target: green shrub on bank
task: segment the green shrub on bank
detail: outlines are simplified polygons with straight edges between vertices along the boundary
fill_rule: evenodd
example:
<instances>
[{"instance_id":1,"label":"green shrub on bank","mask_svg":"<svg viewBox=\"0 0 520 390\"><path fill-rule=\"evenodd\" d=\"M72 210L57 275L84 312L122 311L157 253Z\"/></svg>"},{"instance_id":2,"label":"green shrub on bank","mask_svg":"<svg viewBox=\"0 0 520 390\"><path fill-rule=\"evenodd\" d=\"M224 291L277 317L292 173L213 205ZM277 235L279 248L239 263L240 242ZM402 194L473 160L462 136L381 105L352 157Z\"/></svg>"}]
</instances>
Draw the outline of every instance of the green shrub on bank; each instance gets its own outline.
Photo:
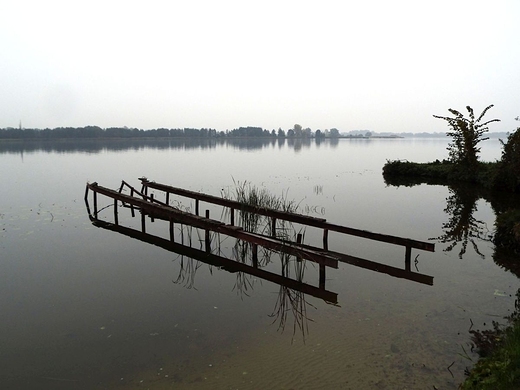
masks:
<instances>
[{"instance_id":1,"label":"green shrub on bank","mask_svg":"<svg viewBox=\"0 0 520 390\"><path fill-rule=\"evenodd\" d=\"M504 212L497 216L495 224L496 231L494 236L493 241L496 246L510 250L517 253L520 253L520 209L510 210L511 211Z\"/></svg>"},{"instance_id":2,"label":"green shrub on bank","mask_svg":"<svg viewBox=\"0 0 520 390\"><path fill-rule=\"evenodd\" d=\"M503 149L502 156L494 182L494 188L512 192L520 193L520 128L517 128L515 132L509 135L507 142L503 143Z\"/></svg>"},{"instance_id":3,"label":"green shrub on bank","mask_svg":"<svg viewBox=\"0 0 520 390\"><path fill-rule=\"evenodd\" d=\"M427 181L436 181L440 183L450 184L456 182L465 182L479 184L486 188L492 187L498 167L498 163L487 163L479 162L476 171L470 173L456 164L447 160L424 163L418 163L396 160L386 162L383 168L383 175L386 181L391 181L391 178L402 177L406 177L412 179L421 179Z\"/></svg>"}]
</instances>

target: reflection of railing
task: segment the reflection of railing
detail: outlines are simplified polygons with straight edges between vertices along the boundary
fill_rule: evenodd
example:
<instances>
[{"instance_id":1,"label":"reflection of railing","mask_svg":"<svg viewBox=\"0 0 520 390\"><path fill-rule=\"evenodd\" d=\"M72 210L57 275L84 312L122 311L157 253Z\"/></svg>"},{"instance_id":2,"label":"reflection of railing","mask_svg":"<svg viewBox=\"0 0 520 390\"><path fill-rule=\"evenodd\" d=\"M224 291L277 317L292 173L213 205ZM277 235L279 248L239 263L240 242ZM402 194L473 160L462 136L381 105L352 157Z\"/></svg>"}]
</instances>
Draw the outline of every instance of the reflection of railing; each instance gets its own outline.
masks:
<instances>
[{"instance_id":1,"label":"reflection of railing","mask_svg":"<svg viewBox=\"0 0 520 390\"><path fill-rule=\"evenodd\" d=\"M332 303L337 303L337 293L332 292L280 275L243 263L228 259L222 256L217 255L185 245L167 240L162 238L130 228L103 221L91 216L90 216L92 223L96 226L108 230L114 231L132 238L155 245L162 248L176 253L220 268L232 273L241 272L258 277L265 280L305 293Z\"/></svg>"},{"instance_id":2,"label":"reflection of railing","mask_svg":"<svg viewBox=\"0 0 520 390\"><path fill-rule=\"evenodd\" d=\"M299 258L308 260L319 264L319 279L320 287L325 285L325 267L338 268L338 261L417 282L432 285L433 277L417 273L411 271L410 262L411 247L432 251L435 249L433 244L354 229L328 223L323 219L268 209L259 209L228 199L224 199L150 182L143 178L141 181L144 189L140 192L123 182L119 192L100 186L96 183L87 184L85 198L88 208L88 191L92 190L94 201L94 219L98 217L97 197L98 193L113 199L114 205L114 224L118 226L118 201L131 208L132 216L136 215L134 209L141 210L141 232L146 233L146 215L169 222L170 242L174 242L174 224L179 223L205 230L205 249L207 253L211 252L210 232L220 233L250 243L253 266L258 268L258 246ZM328 234L329 230L355 235L367 238L406 246L405 269L390 266L328 250ZM234 209L262 214L270 217L275 231L277 218L323 229L323 248L316 247L286 240L245 231L241 228L234 225ZM230 208L231 224L227 224L210 218L208 209L205 217L198 216L200 200ZM176 193L196 199L195 215L168 205L170 193ZM160 189L166 192L166 202L164 203L147 194L147 188L153 188ZM125 185L131 188L130 195L123 194L121 190Z\"/></svg>"}]
</instances>

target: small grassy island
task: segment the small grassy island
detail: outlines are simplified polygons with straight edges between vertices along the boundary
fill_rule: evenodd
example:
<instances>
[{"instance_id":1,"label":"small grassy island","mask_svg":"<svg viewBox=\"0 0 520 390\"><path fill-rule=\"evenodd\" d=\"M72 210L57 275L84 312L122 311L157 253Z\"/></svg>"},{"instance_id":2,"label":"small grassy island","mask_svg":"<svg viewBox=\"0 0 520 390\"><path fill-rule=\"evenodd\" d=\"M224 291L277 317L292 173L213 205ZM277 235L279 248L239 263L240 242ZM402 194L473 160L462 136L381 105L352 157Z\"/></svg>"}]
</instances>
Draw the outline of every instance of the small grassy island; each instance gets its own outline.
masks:
<instances>
[{"instance_id":1,"label":"small grassy island","mask_svg":"<svg viewBox=\"0 0 520 390\"><path fill-rule=\"evenodd\" d=\"M489 105L476 119L472 108L467 105L468 119L457 110L449 109L453 117L433 116L448 122L449 130L446 134L453 139L448 146L449 156L448 160L419 163L398 160L388 161L383 168L384 179L388 184L410 186L422 183L446 185L460 198L468 197L467 187L471 187L471 191L479 195L468 196L473 199L473 205L466 208L471 210L479 196L491 202L508 194L512 199L507 207L493 207L497 215L493 240L497 250L504 250L516 255L520 254L520 202L517 201L520 195L520 127L510 134L506 142L502 142L503 146L501 160L496 162L481 162L478 155L480 151L478 143L487 139L484 135L488 130L488 124L500 121L496 119L483 122L483 117L493 105ZM517 295L515 315L508 317L509 324L506 328L494 322L494 330L472 331L472 340L478 351L481 358L468 374L466 381L460 385L460 389L520 389L520 291ZM520 261L516 261L516 266L520 271Z\"/></svg>"}]
</instances>

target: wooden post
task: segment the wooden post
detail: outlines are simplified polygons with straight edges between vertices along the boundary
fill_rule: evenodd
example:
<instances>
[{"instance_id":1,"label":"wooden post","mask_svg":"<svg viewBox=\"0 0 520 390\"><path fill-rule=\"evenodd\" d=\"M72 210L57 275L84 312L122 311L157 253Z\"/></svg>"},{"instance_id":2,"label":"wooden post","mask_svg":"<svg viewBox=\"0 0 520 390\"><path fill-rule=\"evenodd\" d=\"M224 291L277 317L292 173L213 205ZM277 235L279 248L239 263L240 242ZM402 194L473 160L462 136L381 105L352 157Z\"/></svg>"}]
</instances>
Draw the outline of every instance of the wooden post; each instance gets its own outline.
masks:
<instances>
[{"instance_id":1,"label":"wooden post","mask_svg":"<svg viewBox=\"0 0 520 390\"><path fill-rule=\"evenodd\" d=\"M199 213L199 201L197 198L195 201L195 215L197 215L198 217Z\"/></svg>"},{"instance_id":2,"label":"wooden post","mask_svg":"<svg viewBox=\"0 0 520 390\"><path fill-rule=\"evenodd\" d=\"M145 220L146 214L145 216L144 210L141 209L141 222L142 232L145 233L146 231Z\"/></svg>"},{"instance_id":3,"label":"wooden post","mask_svg":"<svg viewBox=\"0 0 520 390\"><path fill-rule=\"evenodd\" d=\"M302 235L303 234L299 233L297 235L297 244L301 244L302 242ZM296 256L297 261L300 262L302 260L300 256Z\"/></svg>"},{"instance_id":4,"label":"wooden post","mask_svg":"<svg viewBox=\"0 0 520 390\"><path fill-rule=\"evenodd\" d=\"M328 250L328 234L329 230L328 229L324 229L323 232L323 248L326 250Z\"/></svg>"},{"instance_id":5,"label":"wooden post","mask_svg":"<svg viewBox=\"0 0 520 390\"><path fill-rule=\"evenodd\" d=\"M98 219L97 199L97 193L94 189L93 193L94 205L94 218Z\"/></svg>"},{"instance_id":6,"label":"wooden post","mask_svg":"<svg viewBox=\"0 0 520 390\"><path fill-rule=\"evenodd\" d=\"M271 221L271 236L274 238L276 238L276 225L277 219L273 217Z\"/></svg>"},{"instance_id":7,"label":"wooden post","mask_svg":"<svg viewBox=\"0 0 520 390\"><path fill-rule=\"evenodd\" d=\"M319 267L319 288L321 289L325 289L326 270L326 266L322 264L320 264Z\"/></svg>"},{"instance_id":8,"label":"wooden post","mask_svg":"<svg viewBox=\"0 0 520 390\"><path fill-rule=\"evenodd\" d=\"M205 238L206 252L211 252L210 232L207 228L205 231ZM208 219L209 219L210 215L210 211L206 209L205 214L205 218Z\"/></svg>"},{"instance_id":9,"label":"wooden post","mask_svg":"<svg viewBox=\"0 0 520 390\"><path fill-rule=\"evenodd\" d=\"M405 270L407 271L411 271L411 249L413 249L409 246L406 247L405 258Z\"/></svg>"},{"instance_id":10,"label":"wooden post","mask_svg":"<svg viewBox=\"0 0 520 390\"><path fill-rule=\"evenodd\" d=\"M114 221L115 225L119 225L118 220L118 208L117 201L118 200L114 199Z\"/></svg>"},{"instance_id":11,"label":"wooden post","mask_svg":"<svg viewBox=\"0 0 520 390\"><path fill-rule=\"evenodd\" d=\"M174 242L174 223L172 219L170 219L169 221L169 225L170 241L173 242Z\"/></svg>"},{"instance_id":12,"label":"wooden post","mask_svg":"<svg viewBox=\"0 0 520 390\"><path fill-rule=\"evenodd\" d=\"M167 190L166 195L166 202L165 202L168 206L169 204L169 196L170 194Z\"/></svg>"},{"instance_id":13,"label":"wooden post","mask_svg":"<svg viewBox=\"0 0 520 390\"><path fill-rule=\"evenodd\" d=\"M256 244L252 244L252 257L253 267L258 268L258 245Z\"/></svg>"},{"instance_id":14,"label":"wooden post","mask_svg":"<svg viewBox=\"0 0 520 390\"><path fill-rule=\"evenodd\" d=\"M150 218L152 223L154 223L154 220L153 213L150 213ZM150 196L151 200L152 205L153 204L154 196L154 195L152 192Z\"/></svg>"},{"instance_id":15,"label":"wooden post","mask_svg":"<svg viewBox=\"0 0 520 390\"><path fill-rule=\"evenodd\" d=\"M231 226L234 226L235 222L234 224L235 209L233 208L231 208L230 211L230 222Z\"/></svg>"},{"instance_id":16,"label":"wooden post","mask_svg":"<svg viewBox=\"0 0 520 390\"><path fill-rule=\"evenodd\" d=\"M133 204L130 205L131 211L131 215L133 219L135 216L135 212ZM131 190L130 196L133 197L134 195L134 190L132 187Z\"/></svg>"}]
</instances>

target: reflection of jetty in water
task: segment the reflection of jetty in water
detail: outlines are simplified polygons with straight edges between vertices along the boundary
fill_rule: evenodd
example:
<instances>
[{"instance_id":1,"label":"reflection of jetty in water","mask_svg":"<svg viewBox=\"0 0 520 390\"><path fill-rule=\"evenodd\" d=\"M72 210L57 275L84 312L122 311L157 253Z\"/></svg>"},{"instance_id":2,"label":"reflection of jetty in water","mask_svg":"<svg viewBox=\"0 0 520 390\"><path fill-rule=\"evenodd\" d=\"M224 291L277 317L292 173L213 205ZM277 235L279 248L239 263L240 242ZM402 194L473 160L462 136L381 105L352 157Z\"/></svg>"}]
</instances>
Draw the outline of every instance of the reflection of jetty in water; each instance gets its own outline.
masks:
<instances>
[{"instance_id":1,"label":"reflection of jetty in water","mask_svg":"<svg viewBox=\"0 0 520 390\"><path fill-rule=\"evenodd\" d=\"M175 282L190 288L194 286L195 276L201 262L237 274L235 288L239 294L247 295L247 290L252 287L252 277L260 278L280 285L280 291L273 315L281 328L285 327L288 311L292 312L295 319L295 330L297 326L306 334L306 306L305 293L333 304L338 304L337 293L326 290L326 267L337 268L340 262L428 285L433 285L433 277L411 271L411 248L434 251L434 244L361 230L329 223L324 219L270 209L256 207L228 199L190 191L149 181L141 177L142 190L137 190L123 181L118 191L103 187L95 183L87 184L85 198L88 214L93 224L160 247L180 255L180 272ZM405 246L405 269L391 266L329 250L328 245L329 231L352 235L398 245ZM308 227L315 227L323 230L323 248L303 244L303 235L293 230L295 239L291 240L287 225L293 223ZM211 218L207 209L204 217L199 215L200 202L223 207L222 218L229 219L229 224ZM194 214L170 205L177 200L171 199L173 194L195 200ZM119 206L130 210L130 226L137 210L141 217L137 228L124 226L120 223L125 216L119 214ZM168 233L167 237L147 232L147 216L152 223L156 220L168 222L162 233ZM318 286L308 283L307 261L316 264L318 269ZM110 206L113 208L113 223L100 218L100 212ZM105 207L98 208L98 195L103 195L111 200ZM255 223L256 229L246 222L251 219L251 214L259 218L263 227L258 230L259 223ZM228 239L232 240L231 250L223 249L221 243ZM160 202L151 190L162 193L165 200ZM89 191L93 192L93 211L89 203ZM238 224L235 224L235 212L238 212ZM194 247L193 242L199 242L199 248ZM129 196L122 191L130 191Z\"/></svg>"}]
</instances>

